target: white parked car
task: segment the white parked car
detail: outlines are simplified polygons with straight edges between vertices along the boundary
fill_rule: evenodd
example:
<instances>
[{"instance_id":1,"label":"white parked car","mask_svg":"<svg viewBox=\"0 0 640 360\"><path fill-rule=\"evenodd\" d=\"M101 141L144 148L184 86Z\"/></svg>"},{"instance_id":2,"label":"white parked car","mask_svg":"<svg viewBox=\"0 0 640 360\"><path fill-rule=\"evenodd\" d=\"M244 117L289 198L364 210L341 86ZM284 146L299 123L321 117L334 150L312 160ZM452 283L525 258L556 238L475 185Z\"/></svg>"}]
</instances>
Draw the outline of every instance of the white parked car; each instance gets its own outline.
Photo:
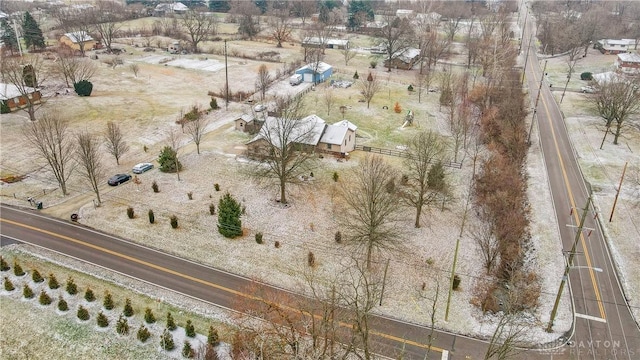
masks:
<instances>
[{"instance_id":1,"label":"white parked car","mask_svg":"<svg viewBox=\"0 0 640 360\"><path fill-rule=\"evenodd\" d=\"M254 109L255 112L261 112L267 109L266 105L262 104L259 104L255 106Z\"/></svg>"},{"instance_id":2,"label":"white parked car","mask_svg":"<svg viewBox=\"0 0 640 360\"><path fill-rule=\"evenodd\" d=\"M153 164L149 163L139 163L133 167L132 172L135 174L140 174L152 169L154 167Z\"/></svg>"},{"instance_id":3,"label":"white parked car","mask_svg":"<svg viewBox=\"0 0 640 360\"><path fill-rule=\"evenodd\" d=\"M584 86L582 87L581 88L581 92L584 93L595 93L596 91L596 89L594 87L590 86Z\"/></svg>"}]
</instances>

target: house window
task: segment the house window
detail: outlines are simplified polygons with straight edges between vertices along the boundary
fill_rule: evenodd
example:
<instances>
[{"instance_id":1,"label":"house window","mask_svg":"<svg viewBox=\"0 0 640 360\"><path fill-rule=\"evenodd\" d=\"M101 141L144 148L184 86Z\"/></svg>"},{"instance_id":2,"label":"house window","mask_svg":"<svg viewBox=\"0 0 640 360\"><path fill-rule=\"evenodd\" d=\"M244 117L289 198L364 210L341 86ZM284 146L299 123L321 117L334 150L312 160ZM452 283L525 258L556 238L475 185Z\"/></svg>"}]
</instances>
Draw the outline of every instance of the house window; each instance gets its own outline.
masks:
<instances>
[{"instance_id":1,"label":"house window","mask_svg":"<svg viewBox=\"0 0 640 360\"><path fill-rule=\"evenodd\" d=\"M329 149L331 149L331 144L327 144L327 149L331 150Z\"/></svg>"},{"instance_id":2,"label":"house window","mask_svg":"<svg viewBox=\"0 0 640 360\"><path fill-rule=\"evenodd\" d=\"M347 145L347 141L345 138L344 145L346 146Z\"/></svg>"},{"instance_id":3,"label":"house window","mask_svg":"<svg viewBox=\"0 0 640 360\"><path fill-rule=\"evenodd\" d=\"M351 140L351 135L349 135L349 139L348 137L349 143Z\"/></svg>"}]
</instances>

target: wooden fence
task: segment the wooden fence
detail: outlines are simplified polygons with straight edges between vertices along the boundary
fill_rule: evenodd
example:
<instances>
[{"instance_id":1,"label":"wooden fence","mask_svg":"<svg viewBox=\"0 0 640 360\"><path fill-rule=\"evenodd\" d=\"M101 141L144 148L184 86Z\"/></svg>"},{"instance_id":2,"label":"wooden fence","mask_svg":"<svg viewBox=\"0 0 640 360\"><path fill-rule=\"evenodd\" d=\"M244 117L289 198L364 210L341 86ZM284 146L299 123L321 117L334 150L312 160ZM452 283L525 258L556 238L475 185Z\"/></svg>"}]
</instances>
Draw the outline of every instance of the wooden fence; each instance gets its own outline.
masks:
<instances>
[{"instance_id":1,"label":"wooden fence","mask_svg":"<svg viewBox=\"0 0 640 360\"><path fill-rule=\"evenodd\" d=\"M411 156L406 150L387 149L360 145L356 145L355 150L357 150L385 155L392 156L408 158ZM445 161L447 162L443 162L443 166L452 168L461 169L463 164L460 162Z\"/></svg>"}]
</instances>

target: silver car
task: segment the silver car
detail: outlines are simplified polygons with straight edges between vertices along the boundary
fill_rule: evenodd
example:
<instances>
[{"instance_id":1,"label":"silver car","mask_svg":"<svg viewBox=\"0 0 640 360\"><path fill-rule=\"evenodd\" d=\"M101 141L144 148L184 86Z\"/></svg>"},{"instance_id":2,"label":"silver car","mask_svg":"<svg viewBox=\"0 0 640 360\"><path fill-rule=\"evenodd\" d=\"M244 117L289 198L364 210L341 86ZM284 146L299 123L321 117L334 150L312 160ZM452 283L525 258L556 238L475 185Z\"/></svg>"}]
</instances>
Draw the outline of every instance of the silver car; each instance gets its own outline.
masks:
<instances>
[{"instance_id":1,"label":"silver car","mask_svg":"<svg viewBox=\"0 0 640 360\"><path fill-rule=\"evenodd\" d=\"M133 167L132 172L135 174L140 174L152 169L154 167L153 164L149 163L139 163Z\"/></svg>"}]
</instances>

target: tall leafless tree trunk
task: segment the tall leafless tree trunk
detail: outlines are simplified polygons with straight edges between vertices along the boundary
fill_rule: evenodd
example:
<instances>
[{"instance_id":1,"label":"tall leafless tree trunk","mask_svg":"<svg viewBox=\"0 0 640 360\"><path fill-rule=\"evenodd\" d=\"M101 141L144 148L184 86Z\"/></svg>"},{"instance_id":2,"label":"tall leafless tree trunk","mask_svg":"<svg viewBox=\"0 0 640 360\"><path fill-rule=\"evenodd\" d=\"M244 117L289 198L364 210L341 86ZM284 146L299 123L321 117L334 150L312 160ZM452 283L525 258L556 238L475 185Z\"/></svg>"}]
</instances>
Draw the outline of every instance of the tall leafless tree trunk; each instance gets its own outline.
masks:
<instances>
[{"instance_id":1,"label":"tall leafless tree trunk","mask_svg":"<svg viewBox=\"0 0 640 360\"><path fill-rule=\"evenodd\" d=\"M616 79L604 81L596 86L596 92L593 96L596 108L601 117L605 119L606 130L600 148L602 149L607 134L614 123L616 127L614 134L614 139L613 143L617 146L619 137L621 135L623 126L630 116L640 111L640 91L637 90L640 86L640 81L624 81Z\"/></svg>"},{"instance_id":2,"label":"tall leafless tree trunk","mask_svg":"<svg viewBox=\"0 0 640 360\"><path fill-rule=\"evenodd\" d=\"M191 48L194 53L199 53L198 45L203 41L207 40L210 36L215 35L217 31L218 21L214 15L193 10L190 10L180 17L180 24L186 33Z\"/></svg>"},{"instance_id":3,"label":"tall leafless tree trunk","mask_svg":"<svg viewBox=\"0 0 640 360\"><path fill-rule=\"evenodd\" d=\"M74 168L73 159L76 146L72 138L73 134L69 131L67 121L52 112L43 114L39 121L30 123L23 128L23 133L27 141L34 147L39 158L46 161L61 189L63 196L68 195L67 186L67 182Z\"/></svg>"},{"instance_id":4,"label":"tall leafless tree trunk","mask_svg":"<svg viewBox=\"0 0 640 360\"><path fill-rule=\"evenodd\" d=\"M261 64L258 69L258 76L256 80L256 88L260 93L261 101L264 101L266 93L272 81L272 77L268 69L265 64Z\"/></svg>"},{"instance_id":5,"label":"tall leafless tree trunk","mask_svg":"<svg viewBox=\"0 0 640 360\"><path fill-rule=\"evenodd\" d=\"M107 150L116 160L117 165L119 165L119 160L123 154L129 150L129 145L125 142L124 137L120 128L116 123L109 121L106 126L106 130L104 135L104 139Z\"/></svg>"},{"instance_id":6,"label":"tall leafless tree trunk","mask_svg":"<svg viewBox=\"0 0 640 360\"><path fill-rule=\"evenodd\" d=\"M102 42L109 53L111 53L113 40L117 37L119 31L122 26L122 22L126 17L126 9L122 4L111 0L99 0L89 15L89 16L95 30L99 35Z\"/></svg>"},{"instance_id":7,"label":"tall leafless tree trunk","mask_svg":"<svg viewBox=\"0 0 640 360\"><path fill-rule=\"evenodd\" d=\"M101 204L99 185L99 181L104 177L105 172L102 163L102 154L100 150L100 144L97 137L85 131L80 131L76 136L77 143L76 160L81 169L81 174L89 183L92 189L96 195L98 204Z\"/></svg>"},{"instance_id":8,"label":"tall leafless tree trunk","mask_svg":"<svg viewBox=\"0 0 640 360\"><path fill-rule=\"evenodd\" d=\"M198 111L198 116L194 119L188 122L185 126L186 132L190 137L196 146L198 156L200 153L200 145L205 133L206 128L209 122L208 118L204 116Z\"/></svg>"},{"instance_id":9,"label":"tall leafless tree trunk","mask_svg":"<svg viewBox=\"0 0 640 360\"><path fill-rule=\"evenodd\" d=\"M278 184L280 196L279 201L283 204L287 204L286 189L288 184L295 184L300 183L300 175L308 173L312 168L315 155L312 150L308 149L311 140L320 124L313 117L300 122L303 107L301 99L295 99L279 100L288 105L280 107L280 115L274 118L268 118L258 133L260 140L265 142L265 146L260 150L260 154L255 154L262 158L263 163L254 168L253 175L258 181L273 180Z\"/></svg>"},{"instance_id":10,"label":"tall leafless tree trunk","mask_svg":"<svg viewBox=\"0 0 640 360\"><path fill-rule=\"evenodd\" d=\"M429 172L432 166L443 159L445 155L445 144L437 135L431 132L423 131L414 136L410 141L407 150L408 156L404 162L409 178L407 184L403 186L401 194L403 199L412 207L416 208L415 223L416 228L421 227L420 220L424 207L435 202L437 198L438 192L436 189L431 189L429 185Z\"/></svg>"},{"instance_id":11,"label":"tall leafless tree trunk","mask_svg":"<svg viewBox=\"0 0 640 360\"><path fill-rule=\"evenodd\" d=\"M334 105L336 98L332 87L328 87L324 90L323 94L323 98L325 106L326 104L327 110L327 116L331 115L330 114L331 107Z\"/></svg>"},{"instance_id":12,"label":"tall leafless tree trunk","mask_svg":"<svg viewBox=\"0 0 640 360\"><path fill-rule=\"evenodd\" d=\"M56 60L55 65L58 71L63 77L65 80L66 86L69 87L82 80L90 80L98 69L93 61L85 58L80 58L73 55L70 51L62 49L63 50L58 51L58 57Z\"/></svg>"},{"instance_id":13,"label":"tall leafless tree trunk","mask_svg":"<svg viewBox=\"0 0 640 360\"><path fill-rule=\"evenodd\" d=\"M358 84L360 91L364 98L367 103L367 108L369 108L371 101L377 92L379 92L381 88L381 84L377 77L370 72L366 79L362 79Z\"/></svg>"},{"instance_id":14,"label":"tall leafless tree trunk","mask_svg":"<svg viewBox=\"0 0 640 360\"><path fill-rule=\"evenodd\" d=\"M385 48L385 52L388 71L390 73L392 66L392 60L409 48L411 38L414 34L410 22L404 19L400 19L394 15L385 15L383 20L387 25L383 27L375 34L382 39L382 43Z\"/></svg>"},{"instance_id":15,"label":"tall leafless tree trunk","mask_svg":"<svg viewBox=\"0 0 640 360\"><path fill-rule=\"evenodd\" d=\"M346 230L349 241L355 245L364 255L367 268L371 268L376 253L392 249L396 247L402 235L398 224L400 220L397 194L389 191L387 184L395 180L396 171L387 164L378 156L367 155L351 173L349 183L344 185L341 190L341 198L345 205L344 210L344 216L341 216L341 223Z\"/></svg>"},{"instance_id":16,"label":"tall leafless tree trunk","mask_svg":"<svg viewBox=\"0 0 640 360\"><path fill-rule=\"evenodd\" d=\"M274 9L272 10L270 19L269 23L270 27L270 33L271 37L276 41L278 48L281 48L283 42L289 41L293 29L289 15L289 7L284 7L286 8Z\"/></svg>"}]
</instances>

